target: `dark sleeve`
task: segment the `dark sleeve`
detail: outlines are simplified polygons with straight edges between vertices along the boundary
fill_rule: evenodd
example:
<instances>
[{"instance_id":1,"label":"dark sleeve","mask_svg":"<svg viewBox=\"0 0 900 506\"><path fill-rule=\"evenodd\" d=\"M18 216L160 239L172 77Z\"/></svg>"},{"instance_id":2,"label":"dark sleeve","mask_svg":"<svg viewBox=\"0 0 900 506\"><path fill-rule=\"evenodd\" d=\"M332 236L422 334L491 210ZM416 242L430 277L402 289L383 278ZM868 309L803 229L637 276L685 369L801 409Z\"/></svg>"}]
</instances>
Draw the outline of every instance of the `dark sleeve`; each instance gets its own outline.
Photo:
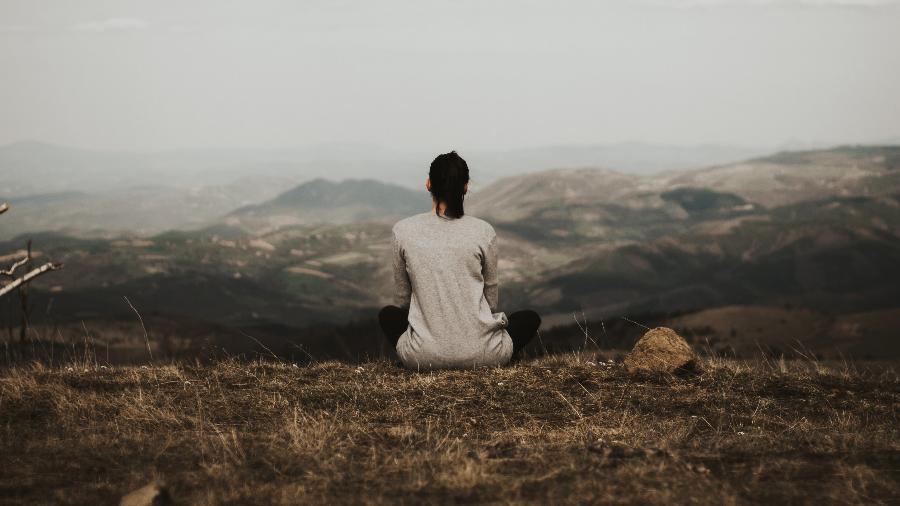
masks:
<instances>
[{"instance_id":1,"label":"dark sleeve","mask_svg":"<svg viewBox=\"0 0 900 506\"><path fill-rule=\"evenodd\" d=\"M395 288L394 301L394 305L400 307L410 306L411 297L411 285L408 273L406 269L406 264L404 252L397 237L395 232L392 231L392 243L393 275Z\"/></svg>"},{"instance_id":2,"label":"dark sleeve","mask_svg":"<svg viewBox=\"0 0 900 506\"><path fill-rule=\"evenodd\" d=\"M496 233L492 233L489 240L482 259L482 273L484 281L484 288L483 292L492 312L498 312L499 298L499 290L498 271L497 267L498 261L497 238Z\"/></svg>"}]
</instances>

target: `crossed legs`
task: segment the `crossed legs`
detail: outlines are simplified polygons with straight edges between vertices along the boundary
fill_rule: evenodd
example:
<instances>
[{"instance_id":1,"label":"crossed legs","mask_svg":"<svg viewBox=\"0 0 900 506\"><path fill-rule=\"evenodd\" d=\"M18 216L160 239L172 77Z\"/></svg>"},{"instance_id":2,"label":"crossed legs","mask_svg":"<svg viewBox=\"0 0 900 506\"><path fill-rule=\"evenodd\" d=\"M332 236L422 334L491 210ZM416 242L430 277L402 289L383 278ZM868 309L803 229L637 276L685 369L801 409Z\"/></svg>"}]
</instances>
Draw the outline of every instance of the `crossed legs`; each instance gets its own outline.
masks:
<instances>
[{"instance_id":1,"label":"crossed legs","mask_svg":"<svg viewBox=\"0 0 900 506\"><path fill-rule=\"evenodd\" d=\"M409 306L399 307L392 305L388 305L381 309L378 316L380 326L386 338L393 348L395 349L400 336L405 332L408 326L408 316Z\"/></svg>"},{"instance_id":2,"label":"crossed legs","mask_svg":"<svg viewBox=\"0 0 900 506\"><path fill-rule=\"evenodd\" d=\"M508 325L506 329L513 341L513 357L532 340L541 323L541 317L533 310L522 310L508 314ZM381 309L378 316L380 326L388 342L395 348L400 336L407 330L409 306L400 307L389 305Z\"/></svg>"},{"instance_id":3,"label":"crossed legs","mask_svg":"<svg viewBox=\"0 0 900 506\"><path fill-rule=\"evenodd\" d=\"M534 310L522 310L511 313L508 317L508 322L507 331L512 339L513 343L513 357L516 357L519 351L525 347L535 336L541 322L540 316Z\"/></svg>"}]
</instances>

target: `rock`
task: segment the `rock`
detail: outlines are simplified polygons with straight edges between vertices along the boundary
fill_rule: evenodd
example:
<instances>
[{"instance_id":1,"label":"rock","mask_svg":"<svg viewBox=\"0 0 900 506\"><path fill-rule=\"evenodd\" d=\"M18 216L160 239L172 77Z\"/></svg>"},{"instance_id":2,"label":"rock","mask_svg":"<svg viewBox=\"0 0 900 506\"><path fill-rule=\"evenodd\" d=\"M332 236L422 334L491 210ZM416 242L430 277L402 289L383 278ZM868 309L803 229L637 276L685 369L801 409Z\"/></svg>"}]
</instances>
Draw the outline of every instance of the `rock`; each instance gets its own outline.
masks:
<instances>
[{"instance_id":1,"label":"rock","mask_svg":"<svg viewBox=\"0 0 900 506\"><path fill-rule=\"evenodd\" d=\"M690 345L672 329L664 327L658 327L648 331L637 343L632 350L624 359L624 364L627 370L632 373L641 371L646 372L669 373L698 371L697 357Z\"/></svg>"},{"instance_id":2,"label":"rock","mask_svg":"<svg viewBox=\"0 0 900 506\"><path fill-rule=\"evenodd\" d=\"M120 506L165 506L173 504L171 498L165 486L159 483L152 483L135 490L122 497L120 502Z\"/></svg>"}]
</instances>

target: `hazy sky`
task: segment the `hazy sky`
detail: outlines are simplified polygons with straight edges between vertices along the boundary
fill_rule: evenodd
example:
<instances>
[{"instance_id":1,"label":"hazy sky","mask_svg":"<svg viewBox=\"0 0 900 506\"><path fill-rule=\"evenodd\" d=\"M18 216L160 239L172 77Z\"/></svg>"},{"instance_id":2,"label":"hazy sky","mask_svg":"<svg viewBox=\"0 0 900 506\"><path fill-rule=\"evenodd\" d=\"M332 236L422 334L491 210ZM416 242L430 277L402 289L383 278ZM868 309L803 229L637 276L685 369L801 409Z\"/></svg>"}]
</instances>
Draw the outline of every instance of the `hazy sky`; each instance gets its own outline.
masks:
<instances>
[{"instance_id":1,"label":"hazy sky","mask_svg":"<svg viewBox=\"0 0 900 506\"><path fill-rule=\"evenodd\" d=\"M28 138L85 147L143 149L190 147L288 147L330 142L372 143L405 150L492 149L557 144L609 143L631 140L672 144L723 143L743 145L773 145L792 140L823 142L869 142L900 138L900 1L779 0L567 1L563 0L371 1L313 0L259 1L0 1L0 144Z\"/></svg>"}]
</instances>

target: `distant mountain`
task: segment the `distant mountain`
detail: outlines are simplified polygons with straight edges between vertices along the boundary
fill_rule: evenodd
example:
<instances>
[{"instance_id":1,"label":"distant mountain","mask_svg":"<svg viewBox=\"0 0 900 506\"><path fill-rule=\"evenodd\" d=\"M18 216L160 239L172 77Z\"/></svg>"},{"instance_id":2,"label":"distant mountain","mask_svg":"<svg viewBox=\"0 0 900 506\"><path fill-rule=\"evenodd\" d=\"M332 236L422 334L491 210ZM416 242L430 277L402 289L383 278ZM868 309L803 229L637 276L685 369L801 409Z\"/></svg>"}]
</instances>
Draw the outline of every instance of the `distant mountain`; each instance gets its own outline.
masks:
<instances>
[{"instance_id":1,"label":"distant mountain","mask_svg":"<svg viewBox=\"0 0 900 506\"><path fill-rule=\"evenodd\" d=\"M900 292L894 281L900 274L900 194L880 197L838 197L789 205L773 209L760 209L733 217L702 216L647 239L605 248L590 247L570 248L583 253L565 264L544 269L539 275L516 284L524 290L515 296L517 303L539 305L547 311L547 326L572 322L571 312L583 308L586 316L594 320L618 315L681 312L738 304L779 306L789 304L832 314L897 308Z\"/></svg>"},{"instance_id":2,"label":"distant mountain","mask_svg":"<svg viewBox=\"0 0 900 506\"><path fill-rule=\"evenodd\" d=\"M376 173L385 180L408 181L406 175L421 171L426 162L377 147L352 144L327 144L298 149L241 149L237 148L146 151L109 151L80 149L33 141L24 141L0 147L0 195L26 195L78 191L95 194L128 189L136 186L157 185L189 189L224 185L243 178L273 178L288 179L295 183L317 177L347 178Z\"/></svg>"},{"instance_id":3,"label":"distant mountain","mask_svg":"<svg viewBox=\"0 0 900 506\"><path fill-rule=\"evenodd\" d=\"M318 178L302 184L262 204L244 207L229 214L225 219L226 224L257 232L265 232L286 226L328 223L337 224L369 221L390 222L409 215L426 211L431 207L431 198L425 190L416 191L370 179L350 179L339 182Z\"/></svg>"},{"instance_id":4,"label":"distant mountain","mask_svg":"<svg viewBox=\"0 0 900 506\"><path fill-rule=\"evenodd\" d=\"M24 141L0 146L0 194L21 196L72 191L98 193L150 184L181 188L222 185L243 177L272 177L293 178L296 182L321 177L333 179L371 178L414 189L421 187L430 162L439 153L417 151L402 152L377 146L352 143L330 143L290 149L246 149L234 148L145 151L114 151L81 149L34 141ZM629 173L646 173L706 166L741 160L771 152L763 148L747 148L713 145L685 146L668 146L638 143L556 146L506 150L478 150L452 145L443 150L457 149L468 160L472 173L474 190L501 177L554 168L606 167Z\"/></svg>"},{"instance_id":5,"label":"distant mountain","mask_svg":"<svg viewBox=\"0 0 900 506\"><path fill-rule=\"evenodd\" d=\"M721 339L717 347L751 350L763 332L755 322L765 314L767 322L778 322L797 309L809 320L825 314L833 320L817 325L809 345L868 354L886 340L900 307L900 191L900 147L884 146L790 152L702 169L644 176L599 169L560 169L505 178L467 196L466 213L488 219L500 235L501 308L511 311L529 306L541 312L546 329L573 323L573 311L590 319L595 337L597 320L629 316L650 324L720 307L743 308L719 314L709 330L698 317L681 319L696 334ZM359 325L368 326L377 308L391 298L390 229L393 220L430 208L428 193L370 180L332 181L318 178L231 213L212 227L143 237L86 240L51 234L35 234L35 256L65 262L66 268L36 281L30 299L48 319L76 321L82 318L134 317L121 298L127 295L142 311L181 315L223 325L289 325L292 329L364 318ZM0 226L18 210L78 209L73 203L89 197L75 191L20 199L0 221ZM785 325L765 346L781 349L795 327ZM12 252L23 245L19 239L0 243L0 253ZM134 209L153 199L136 194L129 202ZM285 338L302 342L302 335L290 329ZM117 203L124 221L132 211ZM249 194L237 184L235 195ZM642 320L637 315L655 315L659 318Z\"/></svg>"},{"instance_id":6,"label":"distant mountain","mask_svg":"<svg viewBox=\"0 0 900 506\"><path fill-rule=\"evenodd\" d=\"M900 272L900 199L900 147L846 147L819 151L787 152L745 162L698 170L639 177L600 169L552 170L499 180L466 200L468 213L491 220L503 240L501 245L506 266L507 292L514 303L552 307L560 314L546 318L549 325L571 320L571 309L585 308L595 317L623 312L678 311L732 304L778 303L793 300L828 311L871 309L891 299L893 275Z\"/></svg>"},{"instance_id":7,"label":"distant mountain","mask_svg":"<svg viewBox=\"0 0 900 506\"><path fill-rule=\"evenodd\" d=\"M260 176L243 178L228 184L191 188L180 188L150 184L96 193L69 191L21 196L14 193L7 196L0 194L0 202L9 202L13 210L5 214L0 222L0 237L5 238L27 233L55 231L78 237L111 237L123 234L152 235L168 230L199 228L216 222L225 214L240 206L261 202L276 196L282 189L295 183L293 179Z\"/></svg>"},{"instance_id":8,"label":"distant mountain","mask_svg":"<svg viewBox=\"0 0 900 506\"><path fill-rule=\"evenodd\" d=\"M772 148L748 147L708 144L685 146L675 146L635 142L625 142L614 144L572 145L546 146L499 151L474 151L465 156L471 167L488 173L496 178L539 170L562 168L604 167L631 174L650 174L673 170L681 170L739 161L773 152Z\"/></svg>"},{"instance_id":9,"label":"distant mountain","mask_svg":"<svg viewBox=\"0 0 900 506\"><path fill-rule=\"evenodd\" d=\"M734 193L753 203L771 207L835 196L873 196L891 194L900 190L900 146L847 146L823 150L784 152L744 162L672 174L658 182L669 187L693 186L706 188L717 191Z\"/></svg>"},{"instance_id":10,"label":"distant mountain","mask_svg":"<svg viewBox=\"0 0 900 506\"><path fill-rule=\"evenodd\" d=\"M612 229L632 225L634 220L644 223L662 220L676 222L687 218L690 210L664 195L676 189L701 189L729 197L732 211L751 210L753 206L774 207L805 201L834 197L887 195L900 191L900 146L879 147L847 147L805 152L786 152L742 162L700 169L645 176L628 174L602 169L565 169L537 172L498 180L467 198L468 212L503 223L528 221L532 228L542 228L552 235L558 224L578 223L583 234L598 238L622 235Z\"/></svg>"},{"instance_id":11,"label":"distant mountain","mask_svg":"<svg viewBox=\"0 0 900 506\"><path fill-rule=\"evenodd\" d=\"M611 245L601 240L574 246L563 242L554 245L525 240L505 226L498 227L500 238L501 307L508 312L528 306L541 312L545 329L573 323L573 311L590 321L594 337L603 335L597 323L624 315L650 325L641 315L676 315L725 306L784 307L806 308L840 320L814 329L816 350L839 349L894 356L896 347L876 351L887 336L900 294L895 282L900 273L900 196L836 198L754 211L736 217L718 216L707 206L679 231L672 229L651 239ZM64 262L67 268L36 281L31 297L41 322L107 318L134 318L130 308L121 301L125 295L147 315L180 315L228 326L288 324L283 339L303 345L306 335L296 329L313 324L342 324L354 318L372 319L376 309L389 301L393 290L390 266L390 223L339 224L286 227L269 233L253 234L221 226L197 231L168 233L148 238L122 238L114 240L79 240L51 234L35 235L35 255ZM742 351L755 351L753 336L764 334L754 324L752 311L732 325L740 335ZM766 339L766 346L785 350L792 335L779 327L779 336ZM874 311L864 324L842 325L842 321L857 322L855 315ZM683 323L699 334L705 334L702 319ZM22 244L18 242L0 243L0 251L12 252ZM346 336L349 341L374 338L367 334ZM716 336L730 335L717 320ZM863 348L844 339L859 338ZM735 340L723 340L721 346L731 346ZM730 206L730 196L720 202Z\"/></svg>"}]
</instances>

